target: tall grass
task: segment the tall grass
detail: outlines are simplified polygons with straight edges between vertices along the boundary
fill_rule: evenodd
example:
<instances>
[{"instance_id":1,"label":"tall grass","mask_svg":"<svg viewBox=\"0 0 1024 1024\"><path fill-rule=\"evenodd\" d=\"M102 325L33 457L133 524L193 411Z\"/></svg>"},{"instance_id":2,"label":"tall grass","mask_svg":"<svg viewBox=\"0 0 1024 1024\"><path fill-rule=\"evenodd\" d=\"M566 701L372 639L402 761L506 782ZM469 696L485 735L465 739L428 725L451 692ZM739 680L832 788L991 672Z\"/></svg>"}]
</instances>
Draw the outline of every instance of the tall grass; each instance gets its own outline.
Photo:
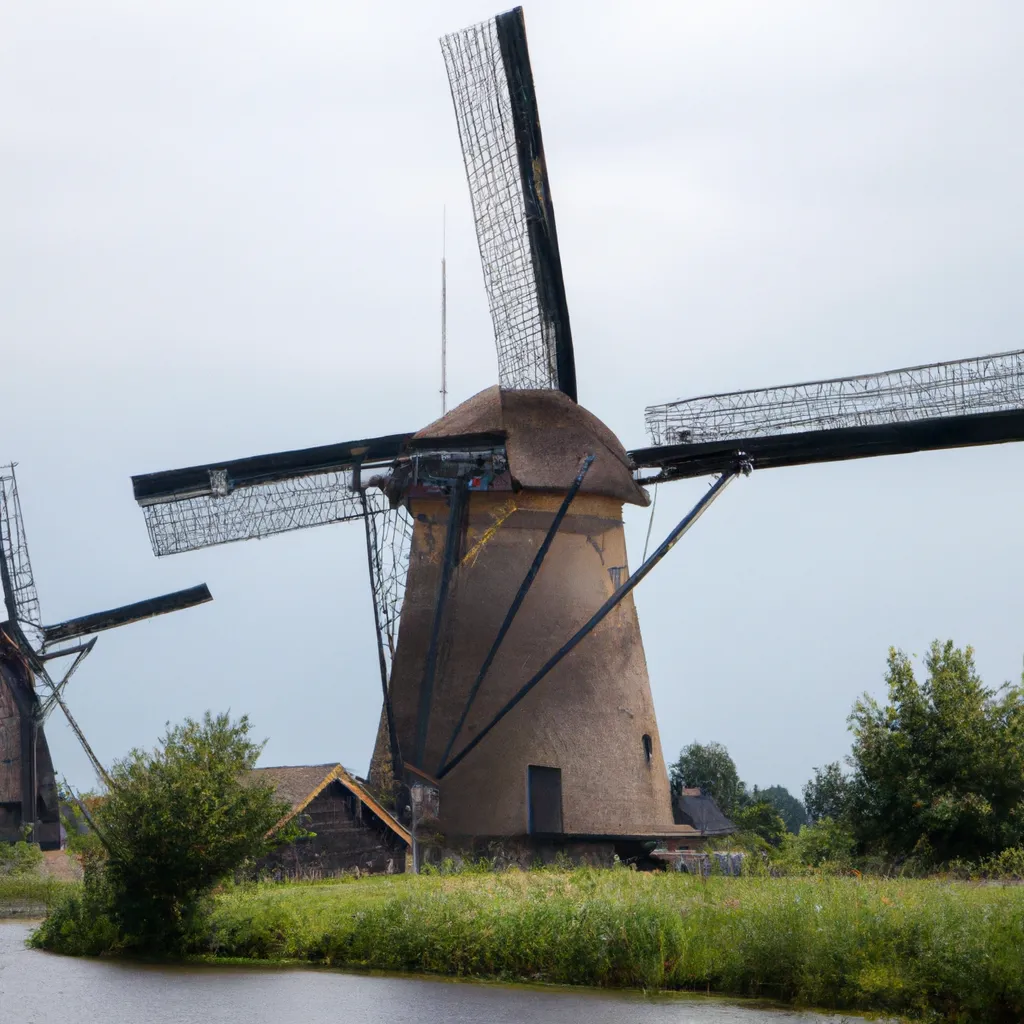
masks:
<instances>
[{"instance_id":1,"label":"tall grass","mask_svg":"<svg viewBox=\"0 0 1024 1024\"><path fill-rule=\"evenodd\" d=\"M208 951L227 957L298 959L341 966L586 985L693 990L765 997L820 1007L894 1012L959 1021L1019 1021L1024 1019L1024 888L923 881L888 881L839 878L693 878L686 875L580 870L486 875L379 878L334 885L263 885L236 888L219 896L211 919Z\"/></svg>"},{"instance_id":2,"label":"tall grass","mask_svg":"<svg viewBox=\"0 0 1024 1024\"><path fill-rule=\"evenodd\" d=\"M55 879L32 874L0 875L0 918L29 911L36 912L41 909L51 909L81 887L79 883Z\"/></svg>"}]
</instances>

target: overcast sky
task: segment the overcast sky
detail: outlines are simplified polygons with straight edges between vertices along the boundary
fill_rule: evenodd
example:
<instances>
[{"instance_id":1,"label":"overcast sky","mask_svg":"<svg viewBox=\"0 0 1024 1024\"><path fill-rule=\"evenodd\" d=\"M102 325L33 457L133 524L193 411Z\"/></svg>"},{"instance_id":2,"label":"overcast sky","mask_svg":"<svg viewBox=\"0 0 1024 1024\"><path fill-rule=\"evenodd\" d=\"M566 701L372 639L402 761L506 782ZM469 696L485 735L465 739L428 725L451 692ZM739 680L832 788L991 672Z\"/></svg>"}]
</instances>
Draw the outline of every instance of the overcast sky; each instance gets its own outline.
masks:
<instances>
[{"instance_id":1,"label":"overcast sky","mask_svg":"<svg viewBox=\"0 0 1024 1024\"><path fill-rule=\"evenodd\" d=\"M211 709L250 713L269 764L339 761L365 772L381 703L361 529L353 523L156 560L131 493L130 474L417 428L439 415L439 300L442 209L447 206L450 401L458 402L496 381L496 360L449 93L436 37L497 12L478 0L417 3L201 0L4 3L0 17L0 460L15 459L43 616L49 622L207 581L214 604L104 634L67 692L72 709L104 762L156 741L165 724ZM1017 2L685 2L543 0L525 8L575 342L580 399L632 448L644 444L644 405L690 395L889 368L1022 347L1024 8ZM1022 672L1024 448L1006 446L757 473L733 486L636 593L663 745L669 757L690 740L725 742L747 782L799 789L813 768L849 751L846 714L862 690L880 695L888 645L921 655L935 636L974 644L984 680L996 685ZM95 783L69 729L55 716L48 729L57 769L82 788ZM653 530L660 539L707 486L697 480L661 488ZM649 512L626 512L632 566L639 564Z\"/></svg>"}]
</instances>

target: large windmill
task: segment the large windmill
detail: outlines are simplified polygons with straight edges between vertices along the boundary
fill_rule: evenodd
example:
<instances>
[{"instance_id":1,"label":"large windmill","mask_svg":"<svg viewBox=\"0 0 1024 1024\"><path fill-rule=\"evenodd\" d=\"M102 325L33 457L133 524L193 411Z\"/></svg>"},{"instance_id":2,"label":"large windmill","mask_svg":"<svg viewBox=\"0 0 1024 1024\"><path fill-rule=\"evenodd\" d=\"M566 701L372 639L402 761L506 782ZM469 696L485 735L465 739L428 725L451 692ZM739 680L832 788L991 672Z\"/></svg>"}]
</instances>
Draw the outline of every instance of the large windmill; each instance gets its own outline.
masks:
<instances>
[{"instance_id":1,"label":"large windmill","mask_svg":"<svg viewBox=\"0 0 1024 1024\"><path fill-rule=\"evenodd\" d=\"M83 659L93 650L99 632L212 600L206 584L44 627L29 555L13 463L0 468L0 572L6 620L0 622L0 841L15 841L27 833L46 850L60 846L60 823L56 779L43 725L55 707L60 707L100 778L107 782L107 775L64 700L65 687ZM71 659L57 681L50 675L51 663Z\"/></svg>"},{"instance_id":2,"label":"large windmill","mask_svg":"<svg viewBox=\"0 0 1024 1024\"><path fill-rule=\"evenodd\" d=\"M498 356L498 382L419 431L138 476L132 480L157 555L347 520L362 520L366 534L384 704L372 774L435 779L440 787L440 826L449 838L534 836L533 841L598 842L624 849L683 841L690 830L672 824L669 790L632 591L736 475L754 468L1024 439L1022 353L735 395L719 395L647 409L652 446L628 453L607 427L577 402L574 355L522 9L517 9L441 39L463 152ZM719 478L655 552L630 574L622 525L623 503L648 504L645 483L712 473Z\"/></svg>"}]
</instances>

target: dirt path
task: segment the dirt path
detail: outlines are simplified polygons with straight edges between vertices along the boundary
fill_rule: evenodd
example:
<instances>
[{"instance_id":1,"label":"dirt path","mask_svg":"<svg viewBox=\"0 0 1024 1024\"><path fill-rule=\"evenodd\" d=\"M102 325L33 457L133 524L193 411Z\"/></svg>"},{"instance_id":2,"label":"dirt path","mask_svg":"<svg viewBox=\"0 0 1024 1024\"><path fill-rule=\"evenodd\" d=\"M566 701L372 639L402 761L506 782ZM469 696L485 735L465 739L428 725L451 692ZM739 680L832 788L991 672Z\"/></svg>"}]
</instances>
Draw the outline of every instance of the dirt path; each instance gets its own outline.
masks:
<instances>
[{"instance_id":1,"label":"dirt path","mask_svg":"<svg viewBox=\"0 0 1024 1024\"><path fill-rule=\"evenodd\" d=\"M59 850L43 852L43 863L40 867L39 873L45 877L50 877L62 881L80 881L83 876L83 869L77 860L63 851Z\"/></svg>"}]
</instances>

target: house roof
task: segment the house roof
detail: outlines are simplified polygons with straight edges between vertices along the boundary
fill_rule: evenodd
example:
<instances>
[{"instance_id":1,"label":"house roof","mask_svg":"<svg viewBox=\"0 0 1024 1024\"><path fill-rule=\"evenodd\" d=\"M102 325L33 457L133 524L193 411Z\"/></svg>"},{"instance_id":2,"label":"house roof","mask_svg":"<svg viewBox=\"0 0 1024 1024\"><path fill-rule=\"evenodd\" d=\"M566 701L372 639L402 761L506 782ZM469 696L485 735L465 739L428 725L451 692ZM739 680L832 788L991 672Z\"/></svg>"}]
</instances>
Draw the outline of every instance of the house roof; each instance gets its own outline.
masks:
<instances>
[{"instance_id":1,"label":"house roof","mask_svg":"<svg viewBox=\"0 0 1024 1024\"><path fill-rule=\"evenodd\" d=\"M247 777L253 781L269 782L273 785L278 799L291 805L291 809L270 831L276 831L304 809L332 782L337 781L373 812L392 831L411 847L411 835L388 810L383 807L340 763L305 766L280 766L252 769Z\"/></svg>"},{"instance_id":2,"label":"house roof","mask_svg":"<svg viewBox=\"0 0 1024 1024\"><path fill-rule=\"evenodd\" d=\"M730 834L736 831L735 825L722 812L712 797L703 794L700 789L685 788L673 797L673 806L674 818L679 823L689 825L702 835L709 836Z\"/></svg>"}]
</instances>

